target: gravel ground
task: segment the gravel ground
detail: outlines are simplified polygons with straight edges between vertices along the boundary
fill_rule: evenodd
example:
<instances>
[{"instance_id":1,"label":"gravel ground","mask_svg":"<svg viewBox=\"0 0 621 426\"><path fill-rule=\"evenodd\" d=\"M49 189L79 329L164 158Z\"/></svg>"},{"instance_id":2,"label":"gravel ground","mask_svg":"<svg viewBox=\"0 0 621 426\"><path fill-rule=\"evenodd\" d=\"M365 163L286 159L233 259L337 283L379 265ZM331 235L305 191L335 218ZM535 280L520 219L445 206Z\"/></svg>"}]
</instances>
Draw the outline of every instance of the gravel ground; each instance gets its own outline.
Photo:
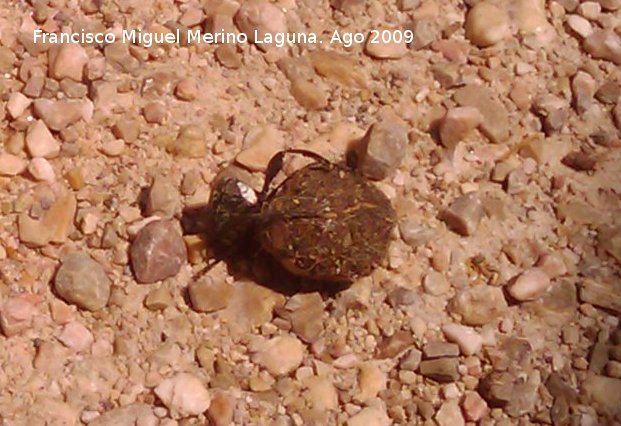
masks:
<instances>
[{"instance_id":1,"label":"gravel ground","mask_svg":"<svg viewBox=\"0 0 621 426\"><path fill-rule=\"evenodd\" d=\"M264 1L202 0L7 0L0 5L0 112L2 139L0 154L0 413L1 425L338 425L606 425L621 424L621 157L621 0L532 0ZM204 273L211 252L204 235L185 228L188 211L200 211L209 200L213 178L227 165L258 189L270 156L285 147L308 148L336 162L355 151L359 170L389 197L399 218L384 266L341 291L300 292L275 278L262 284L232 274L222 261ZM116 40L53 44L40 38L69 32L80 36L105 33ZM248 42L212 43L188 39L187 30L209 34L248 34ZM316 34L316 39L265 44L266 33ZM123 31L142 30L140 41L122 43ZM304 163L298 157L284 164L289 175ZM349 45L346 33L359 33L366 39ZM385 39L373 44L373 31L389 30Z\"/></svg>"}]
</instances>

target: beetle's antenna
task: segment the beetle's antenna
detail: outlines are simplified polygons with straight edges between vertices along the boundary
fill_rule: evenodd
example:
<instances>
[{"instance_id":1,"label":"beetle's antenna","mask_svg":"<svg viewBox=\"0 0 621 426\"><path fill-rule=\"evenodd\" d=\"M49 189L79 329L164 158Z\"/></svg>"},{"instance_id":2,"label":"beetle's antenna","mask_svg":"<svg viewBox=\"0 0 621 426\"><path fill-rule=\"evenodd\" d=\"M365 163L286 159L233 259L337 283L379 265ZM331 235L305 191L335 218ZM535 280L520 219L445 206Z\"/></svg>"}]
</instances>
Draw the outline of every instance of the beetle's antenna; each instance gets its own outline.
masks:
<instances>
[{"instance_id":1,"label":"beetle's antenna","mask_svg":"<svg viewBox=\"0 0 621 426\"><path fill-rule=\"evenodd\" d=\"M284 156L289 153L294 154L300 154L304 156L309 157L320 163L331 164L327 159L313 151L302 149L291 148L277 152L270 160L266 169L265 176L265 180L261 191L258 197L258 204L260 205L267 197L271 183L276 176L280 171L282 169Z\"/></svg>"}]
</instances>

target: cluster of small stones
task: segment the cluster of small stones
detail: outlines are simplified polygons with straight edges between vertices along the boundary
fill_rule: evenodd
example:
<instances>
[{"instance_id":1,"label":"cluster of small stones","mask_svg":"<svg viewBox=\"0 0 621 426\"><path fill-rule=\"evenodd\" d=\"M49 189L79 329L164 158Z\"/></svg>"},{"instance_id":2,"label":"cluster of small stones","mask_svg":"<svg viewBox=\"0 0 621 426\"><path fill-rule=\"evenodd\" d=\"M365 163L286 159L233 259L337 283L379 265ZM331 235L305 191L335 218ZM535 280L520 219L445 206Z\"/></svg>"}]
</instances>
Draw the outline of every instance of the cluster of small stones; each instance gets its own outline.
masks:
<instances>
[{"instance_id":1,"label":"cluster of small stones","mask_svg":"<svg viewBox=\"0 0 621 426\"><path fill-rule=\"evenodd\" d=\"M621 200L619 132L621 128L621 0L528 0L436 1L432 0L364 1L229 0L164 2L34 0L0 5L0 312L0 417L5 424L173 425L413 425L612 424L621 422ZM193 276L204 264L205 244L200 235L182 235L179 220L184 209L202 206L209 198L209 184L221 166L232 161L259 177L271 155L284 147L304 147L339 160L353 144L359 149L361 170L391 198L400 219L386 265L332 298L313 293L289 296L229 275L222 263L197 280ZM33 42L33 32L121 32L123 28L159 33L188 29L210 31L345 33L379 28L412 30L413 43L293 45L172 44L51 45Z\"/></svg>"}]
</instances>

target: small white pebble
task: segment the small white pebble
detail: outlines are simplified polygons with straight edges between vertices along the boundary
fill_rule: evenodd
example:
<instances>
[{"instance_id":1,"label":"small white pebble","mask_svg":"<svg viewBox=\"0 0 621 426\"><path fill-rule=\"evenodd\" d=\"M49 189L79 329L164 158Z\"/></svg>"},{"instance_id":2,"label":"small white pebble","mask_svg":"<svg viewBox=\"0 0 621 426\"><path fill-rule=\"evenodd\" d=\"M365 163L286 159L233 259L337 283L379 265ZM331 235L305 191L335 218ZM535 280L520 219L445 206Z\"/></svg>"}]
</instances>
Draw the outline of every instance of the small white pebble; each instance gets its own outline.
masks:
<instances>
[{"instance_id":1,"label":"small white pebble","mask_svg":"<svg viewBox=\"0 0 621 426\"><path fill-rule=\"evenodd\" d=\"M39 181L52 182L55 180L55 173L50 163L44 158L40 157L36 157L31 160L28 166L28 170L31 175L35 179Z\"/></svg>"}]
</instances>

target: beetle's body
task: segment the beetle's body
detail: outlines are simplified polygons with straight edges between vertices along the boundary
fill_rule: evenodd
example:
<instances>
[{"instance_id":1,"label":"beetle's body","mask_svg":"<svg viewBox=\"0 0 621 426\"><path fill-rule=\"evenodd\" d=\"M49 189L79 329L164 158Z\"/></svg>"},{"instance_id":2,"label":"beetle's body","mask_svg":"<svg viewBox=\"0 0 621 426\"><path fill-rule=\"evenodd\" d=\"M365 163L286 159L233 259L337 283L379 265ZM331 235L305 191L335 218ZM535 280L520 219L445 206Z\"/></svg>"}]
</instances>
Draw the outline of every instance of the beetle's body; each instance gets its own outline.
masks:
<instances>
[{"instance_id":1,"label":"beetle's body","mask_svg":"<svg viewBox=\"0 0 621 426\"><path fill-rule=\"evenodd\" d=\"M269 163L265 185L255 206L244 200L231 182L220 183L219 191L225 193L212 198L212 210L216 211L216 229L227 243L247 244L240 239L249 232L257 243L292 274L314 280L348 282L369 274L385 259L395 221L395 213L389 200L381 191L363 177L307 151L295 151L291 150L278 153ZM285 153L294 151L312 157L317 160L293 173L275 189L270 191L270 183L282 166L282 159ZM225 229L233 227L228 234Z\"/></svg>"}]
</instances>

